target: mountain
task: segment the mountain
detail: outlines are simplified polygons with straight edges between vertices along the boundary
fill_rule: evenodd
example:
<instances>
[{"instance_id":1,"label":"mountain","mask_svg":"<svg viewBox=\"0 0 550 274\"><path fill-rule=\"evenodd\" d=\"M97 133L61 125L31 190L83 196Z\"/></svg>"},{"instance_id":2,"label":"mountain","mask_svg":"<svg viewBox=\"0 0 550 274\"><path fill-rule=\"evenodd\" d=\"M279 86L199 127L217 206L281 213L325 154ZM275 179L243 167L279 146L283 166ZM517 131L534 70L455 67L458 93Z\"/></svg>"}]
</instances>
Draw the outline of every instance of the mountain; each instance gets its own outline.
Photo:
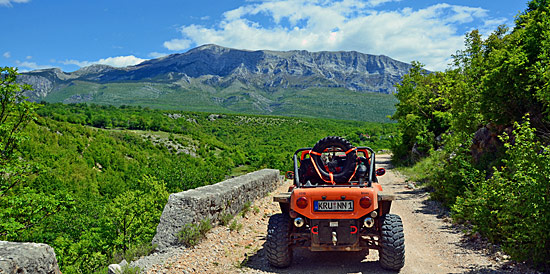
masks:
<instances>
[{"instance_id":1,"label":"mountain","mask_svg":"<svg viewBox=\"0 0 550 274\"><path fill-rule=\"evenodd\" d=\"M19 81L31 84L35 90L27 93L30 99L36 101L75 103L84 102L119 105L137 105L173 109L226 112L241 112L259 114L275 114L363 120L379 120L392 113L395 100L391 94L395 85L412 65L383 56L369 55L353 51L349 52L268 51L264 50L255 51L231 49L215 45L204 45L180 54L175 54L146 61L134 66L119 68L102 65L92 65L68 74L56 68L31 71L20 75ZM370 119L361 109L365 106L385 109L377 119ZM354 109L352 114L341 115L341 107ZM381 104L371 104L373 100Z\"/></svg>"}]
</instances>

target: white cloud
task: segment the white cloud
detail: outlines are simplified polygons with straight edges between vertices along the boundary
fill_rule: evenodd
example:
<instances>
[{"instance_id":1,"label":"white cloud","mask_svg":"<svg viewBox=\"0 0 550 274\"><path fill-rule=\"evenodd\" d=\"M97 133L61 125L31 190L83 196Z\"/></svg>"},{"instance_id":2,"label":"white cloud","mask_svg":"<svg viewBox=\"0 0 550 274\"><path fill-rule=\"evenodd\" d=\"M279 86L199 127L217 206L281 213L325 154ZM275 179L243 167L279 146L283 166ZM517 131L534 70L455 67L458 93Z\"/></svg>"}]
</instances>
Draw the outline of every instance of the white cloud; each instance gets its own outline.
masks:
<instances>
[{"instance_id":1,"label":"white cloud","mask_svg":"<svg viewBox=\"0 0 550 274\"><path fill-rule=\"evenodd\" d=\"M4 58L11 58L11 54L8 50L7 52L4 52L3 55Z\"/></svg>"},{"instance_id":2,"label":"white cloud","mask_svg":"<svg viewBox=\"0 0 550 274\"><path fill-rule=\"evenodd\" d=\"M75 65L81 67L83 67L95 64L102 64L109 65L115 67L123 67L136 65L148 59L143 59L130 55L128 56L121 56L104 58L97 61L80 61L71 59L59 62L65 65Z\"/></svg>"},{"instance_id":3,"label":"white cloud","mask_svg":"<svg viewBox=\"0 0 550 274\"><path fill-rule=\"evenodd\" d=\"M26 59L29 60L33 58L33 57L29 55L30 56L26 56Z\"/></svg>"},{"instance_id":4,"label":"white cloud","mask_svg":"<svg viewBox=\"0 0 550 274\"><path fill-rule=\"evenodd\" d=\"M444 4L438 4L420 9L406 8L392 11L375 8L383 4L397 0L372 0L368 1L354 0L328 1L322 0L286 0L282 1L270 1L250 2L236 9L225 12L220 22L214 26L192 25L185 25L179 28L183 37L164 42L164 46L169 50L185 50L192 46L212 43L229 47L254 50L260 49L283 50L304 49L312 51L331 50L353 50L373 54L382 54L406 62L416 60L426 64L427 68L433 70L444 70L450 61L450 56L463 47L464 32L472 22L479 22L484 28L495 27L502 19L489 18L487 11L481 8Z\"/></svg>"},{"instance_id":5,"label":"white cloud","mask_svg":"<svg viewBox=\"0 0 550 274\"><path fill-rule=\"evenodd\" d=\"M385 3L392 2L399 2L402 0L371 0L367 2L369 3L369 5L373 7L378 6Z\"/></svg>"},{"instance_id":6,"label":"white cloud","mask_svg":"<svg viewBox=\"0 0 550 274\"><path fill-rule=\"evenodd\" d=\"M164 47L170 50L181 50L186 49L190 47L193 41L186 39L173 39L169 41L167 41L163 43Z\"/></svg>"},{"instance_id":7,"label":"white cloud","mask_svg":"<svg viewBox=\"0 0 550 274\"><path fill-rule=\"evenodd\" d=\"M168 53L152 52L148 54L148 57L153 58L158 58L163 57L169 55Z\"/></svg>"},{"instance_id":8,"label":"white cloud","mask_svg":"<svg viewBox=\"0 0 550 274\"><path fill-rule=\"evenodd\" d=\"M64 64L65 65L75 65L79 67L83 67L88 66L93 64L93 62L85 61L80 61L71 59L71 60L60 61L60 63Z\"/></svg>"},{"instance_id":9,"label":"white cloud","mask_svg":"<svg viewBox=\"0 0 550 274\"><path fill-rule=\"evenodd\" d=\"M36 63L35 62L23 61L16 60L15 62L18 68L20 68L20 71L23 72L30 70L43 69L50 68L53 66L45 65L39 65Z\"/></svg>"},{"instance_id":10,"label":"white cloud","mask_svg":"<svg viewBox=\"0 0 550 274\"><path fill-rule=\"evenodd\" d=\"M29 0L0 0L0 6L7 6L11 7L12 5L12 3L26 3L31 1Z\"/></svg>"},{"instance_id":11,"label":"white cloud","mask_svg":"<svg viewBox=\"0 0 550 274\"><path fill-rule=\"evenodd\" d=\"M110 57L103 59L101 59L95 63L109 65L115 67L124 67L129 66L136 65L146 60L147 59L142 59L132 55L128 56L124 56Z\"/></svg>"}]
</instances>

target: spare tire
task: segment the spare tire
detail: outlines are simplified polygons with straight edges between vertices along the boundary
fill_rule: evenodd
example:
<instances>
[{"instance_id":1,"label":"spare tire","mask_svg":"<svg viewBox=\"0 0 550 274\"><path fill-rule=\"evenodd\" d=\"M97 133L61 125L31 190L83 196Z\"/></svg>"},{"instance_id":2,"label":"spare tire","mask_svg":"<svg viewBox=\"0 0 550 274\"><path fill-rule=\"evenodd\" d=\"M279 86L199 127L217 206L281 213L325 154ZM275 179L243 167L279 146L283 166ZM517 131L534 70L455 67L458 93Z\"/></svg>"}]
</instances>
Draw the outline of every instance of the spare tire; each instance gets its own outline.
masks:
<instances>
[{"instance_id":1,"label":"spare tire","mask_svg":"<svg viewBox=\"0 0 550 274\"><path fill-rule=\"evenodd\" d=\"M320 155L310 154L310 156L313 160L317 171L323 180L327 182L331 181L330 173L332 173L332 178L335 183L345 183L349 181L354 174L357 166L357 154L350 142L341 137L335 136L328 136L318 141L315 145L312 150L318 154L322 154L327 148L333 147L340 148L343 152L347 152L345 159L345 164L341 170L332 169L331 163L328 163L329 172L325 168L326 164L323 160ZM331 160L335 162L335 159Z\"/></svg>"}]
</instances>

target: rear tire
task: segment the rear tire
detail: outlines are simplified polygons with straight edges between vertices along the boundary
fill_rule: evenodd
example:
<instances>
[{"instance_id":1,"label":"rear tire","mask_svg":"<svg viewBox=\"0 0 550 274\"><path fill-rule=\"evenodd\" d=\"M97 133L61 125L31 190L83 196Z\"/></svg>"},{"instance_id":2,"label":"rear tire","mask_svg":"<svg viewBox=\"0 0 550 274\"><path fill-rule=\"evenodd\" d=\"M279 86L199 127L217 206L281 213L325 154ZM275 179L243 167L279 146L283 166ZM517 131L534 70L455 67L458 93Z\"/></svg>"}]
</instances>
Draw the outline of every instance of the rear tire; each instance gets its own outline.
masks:
<instances>
[{"instance_id":1,"label":"rear tire","mask_svg":"<svg viewBox=\"0 0 550 274\"><path fill-rule=\"evenodd\" d=\"M382 268L390 270L398 271L404 266L405 258L405 250L403 226L401 219L398 215L392 214L387 214L382 217L380 245L379 257Z\"/></svg>"},{"instance_id":2,"label":"rear tire","mask_svg":"<svg viewBox=\"0 0 550 274\"><path fill-rule=\"evenodd\" d=\"M268 230L265 247L267 258L270 264L275 267L281 268L288 267L292 261L292 250L290 247L290 242L291 220L287 213L283 213L281 214L275 214L270 217L268 225Z\"/></svg>"}]
</instances>

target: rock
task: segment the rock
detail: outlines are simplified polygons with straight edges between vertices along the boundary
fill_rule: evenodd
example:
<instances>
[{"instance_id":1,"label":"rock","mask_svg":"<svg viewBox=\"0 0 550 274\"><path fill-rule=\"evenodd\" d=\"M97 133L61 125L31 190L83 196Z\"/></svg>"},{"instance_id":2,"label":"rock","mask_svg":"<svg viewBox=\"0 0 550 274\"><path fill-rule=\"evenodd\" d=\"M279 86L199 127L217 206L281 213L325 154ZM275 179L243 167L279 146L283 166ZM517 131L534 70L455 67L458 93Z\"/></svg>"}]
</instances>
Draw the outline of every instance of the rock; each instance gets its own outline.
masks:
<instances>
[{"instance_id":1,"label":"rock","mask_svg":"<svg viewBox=\"0 0 550 274\"><path fill-rule=\"evenodd\" d=\"M501 135L504 133L511 135L512 131L512 127L507 127L500 125L489 124L483 127L482 127L475 132L470 149L471 154L475 162L479 162L483 156L487 155L487 154L491 155L497 153L498 151L503 145L502 141L499 139L499 135ZM513 142L513 137L508 141Z\"/></svg>"},{"instance_id":2,"label":"rock","mask_svg":"<svg viewBox=\"0 0 550 274\"><path fill-rule=\"evenodd\" d=\"M14 242L0 241L0 273L30 273L61 274L53 248L46 244L32 243L18 243Z\"/></svg>"},{"instance_id":3,"label":"rock","mask_svg":"<svg viewBox=\"0 0 550 274\"><path fill-rule=\"evenodd\" d=\"M112 264L108 266L108 274L122 274L122 269L121 265L117 264Z\"/></svg>"},{"instance_id":4,"label":"rock","mask_svg":"<svg viewBox=\"0 0 550 274\"><path fill-rule=\"evenodd\" d=\"M196 224L205 219L210 219L213 224L218 223L222 215L228 213L234 215L242 209L244 204L257 198L262 197L277 187L281 180L278 170L269 169L265 169L237 177L232 178L216 184L204 186L178 193L171 194L161 216L156 234L153 239L152 244L157 246L157 250L161 251L171 246L178 245L177 233L187 224L194 223Z\"/></svg>"}]
</instances>

